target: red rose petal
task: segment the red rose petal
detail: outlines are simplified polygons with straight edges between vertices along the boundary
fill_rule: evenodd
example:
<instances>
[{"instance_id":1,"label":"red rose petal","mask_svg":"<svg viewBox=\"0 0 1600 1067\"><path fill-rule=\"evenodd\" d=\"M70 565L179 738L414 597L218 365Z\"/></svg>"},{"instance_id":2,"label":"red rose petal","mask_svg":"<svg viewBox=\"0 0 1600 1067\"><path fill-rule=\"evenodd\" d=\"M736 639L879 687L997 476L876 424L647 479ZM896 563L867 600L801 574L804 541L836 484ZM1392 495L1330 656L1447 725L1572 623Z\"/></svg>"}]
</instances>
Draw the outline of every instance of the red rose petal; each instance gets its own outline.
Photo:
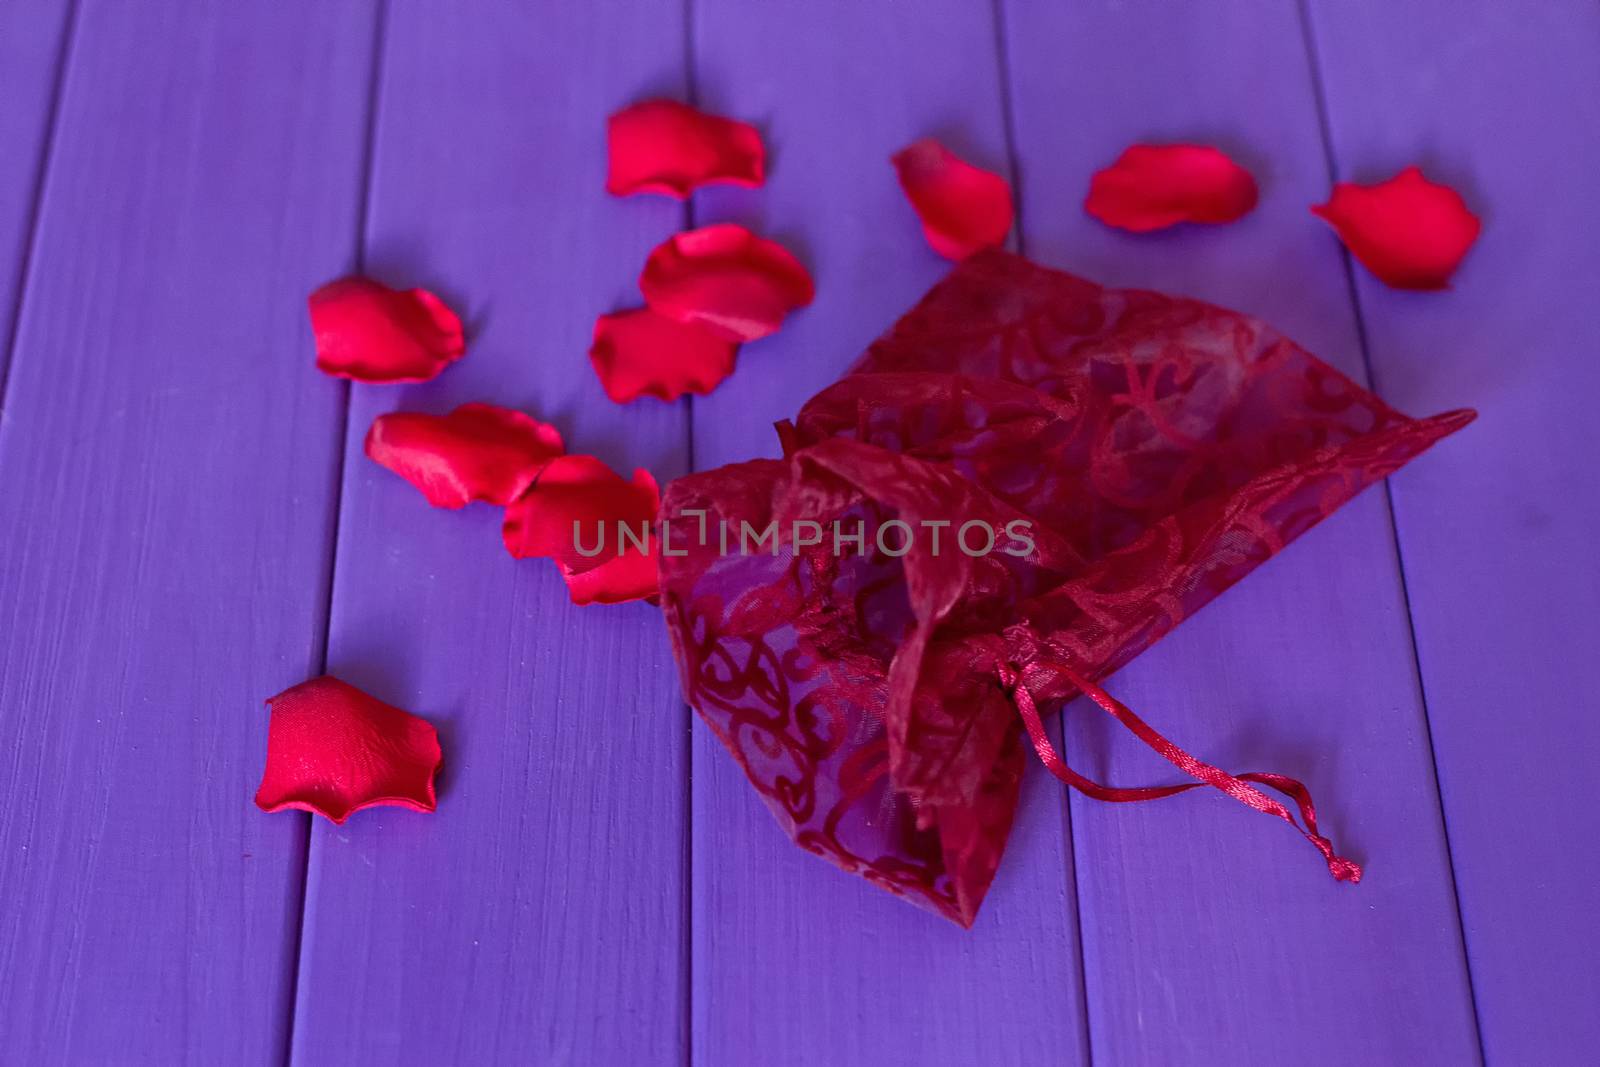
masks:
<instances>
[{"instance_id":1,"label":"red rose petal","mask_svg":"<svg viewBox=\"0 0 1600 1067\"><path fill-rule=\"evenodd\" d=\"M695 324L677 322L644 307L598 317L589 357L610 400L623 404L647 395L671 402L686 393L708 394L733 371L738 345Z\"/></svg>"},{"instance_id":2,"label":"red rose petal","mask_svg":"<svg viewBox=\"0 0 1600 1067\"><path fill-rule=\"evenodd\" d=\"M1477 238L1482 224L1452 187L1427 181L1420 169L1412 165L1385 182L1367 186L1338 182L1329 203L1312 207L1312 212L1328 222L1351 253L1377 277L1395 289L1442 290Z\"/></svg>"},{"instance_id":3,"label":"red rose petal","mask_svg":"<svg viewBox=\"0 0 1600 1067\"><path fill-rule=\"evenodd\" d=\"M814 299L813 281L802 264L787 249L736 224L716 224L674 235L650 253L640 278L640 288L651 309L678 322L696 323L731 341L753 341L776 331L789 311L808 305Z\"/></svg>"},{"instance_id":4,"label":"red rose petal","mask_svg":"<svg viewBox=\"0 0 1600 1067\"><path fill-rule=\"evenodd\" d=\"M984 248L1002 245L1011 229L1015 214L1009 185L1002 176L967 163L934 138L922 138L891 157L902 187L920 219L927 241L941 255L956 262Z\"/></svg>"},{"instance_id":5,"label":"red rose petal","mask_svg":"<svg viewBox=\"0 0 1600 1067\"><path fill-rule=\"evenodd\" d=\"M483 403L468 403L441 417L415 412L396 412L376 417L365 439L365 455L414 484L434 507L459 508L474 500L507 506L523 494L550 461L564 452L559 431L521 412Z\"/></svg>"},{"instance_id":6,"label":"red rose petal","mask_svg":"<svg viewBox=\"0 0 1600 1067\"><path fill-rule=\"evenodd\" d=\"M255 801L263 811L274 812L290 808L314 812L341 824L354 812L372 806L397 806L430 813L436 809L434 779L443 758L435 729L428 722L332 677L322 676L299 684L269 699L270 715L266 768Z\"/></svg>"},{"instance_id":7,"label":"red rose petal","mask_svg":"<svg viewBox=\"0 0 1600 1067\"><path fill-rule=\"evenodd\" d=\"M607 132L609 163L606 191L617 196L641 192L661 193L682 199L699 186L718 183L755 187L764 182L765 150L758 130L745 123L711 115L676 101L660 99L636 103L610 116Z\"/></svg>"},{"instance_id":8,"label":"red rose petal","mask_svg":"<svg viewBox=\"0 0 1600 1067\"><path fill-rule=\"evenodd\" d=\"M1215 147L1199 145L1141 145L1130 146L1113 165L1094 174L1084 208L1090 215L1110 226L1136 232L1149 232L1185 222L1216 224L1234 221L1254 209L1258 198L1257 186L1251 174Z\"/></svg>"},{"instance_id":9,"label":"red rose petal","mask_svg":"<svg viewBox=\"0 0 1600 1067\"><path fill-rule=\"evenodd\" d=\"M631 550L622 556L585 571L562 571L572 602L579 605L599 604L614 604L655 597L658 592L657 561L654 552L646 554Z\"/></svg>"},{"instance_id":10,"label":"red rose petal","mask_svg":"<svg viewBox=\"0 0 1600 1067\"><path fill-rule=\"evenodd\" d=\"M647 470L637 469L631 482L621 478L601 461L586 455L567 455L551 461L531 490L507 509L502 533L507 549L514 558L551 558L558 564L574 603L615 603L655 595L657 588L655 552L657 547L652 528L659 505L659 487ZM631 543L619 546L618 521L649 545L644 553ZM578 538L591 554L579 551Z\"/></svg>"},{"instance_id":11,"label":"red rose petal","mask_svg":"<svg viewBox=\"0 0 1600 1067\"><path fill-rule=\"evenodd\" d=\"M327 374L372 383L419 382L429 380L465 353L461 321L435 294L423 289L397 291L363 277L350 277L324 285L310 295L309 306L317 350L317 367Z\"/></svg>"}]
</instances>

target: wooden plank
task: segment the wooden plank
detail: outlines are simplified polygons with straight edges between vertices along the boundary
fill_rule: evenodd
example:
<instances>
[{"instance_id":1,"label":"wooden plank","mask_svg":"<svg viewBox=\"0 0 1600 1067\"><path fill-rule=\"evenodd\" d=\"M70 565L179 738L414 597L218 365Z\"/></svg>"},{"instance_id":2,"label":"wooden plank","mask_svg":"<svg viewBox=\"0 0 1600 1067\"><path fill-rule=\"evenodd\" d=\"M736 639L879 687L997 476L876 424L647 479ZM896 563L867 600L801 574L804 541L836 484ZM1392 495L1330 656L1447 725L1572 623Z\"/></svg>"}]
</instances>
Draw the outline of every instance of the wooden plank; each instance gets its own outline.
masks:
<instances>
[{"instance_id":1,"label":"wooden plank","mask_svg":"<svg viewBox=\"0 0 1600 1067\"><path fill-rule=\"evenodd\" d=\"M1109 680L1109 689L1189 750L1229 768L1275 770L1307 781L1333 839L1368 867L1359 887L1334 884L1316 855L1284 828L1221 797L1192 794L1147 805L1107 805L1075 795L1072 805L1093 1052L1098 1062L1469 1063L1479 1054L1386 500L1379 490L1360 497ZM1177 291L1259 314L1359 380L1362 354L1339 258L1307 207L1325 193L1327 169L1302 31L1294 4L1193 5L1009 0L1006 6L1026 245L1035 257L1106 282ZM1256 172L1263 191L1259 209L1236 225L1135 237L1106 229L1080 209L1091 173L1139 140L1217 142ZM1067 710L1070 753L1086 773L1124 785L1175 780L1172 771L1085 701ZM1435 398L1412 405L1422 414L1443 406Z\"/></svg>"},{"instance_id":2,"label":"wooden plank","mask_svg":"<svg viewBox=\"0 0 1600 1067\"><path fill-rule=\"evenodd\" d=\"M0 634L0 1059L15 1063L152 1062L257 1063L282 1060L305 822L262 815L250 804L267 738L263 698L313 673L320 649L340 389L312 369L304 295L313 282L347 268L355 217L371 23L367 6L290 2L242 6L88 4L78 17L0 435Z\"/></svg>"},{"instance_id":3,"label":"wooden plank","mask_svg":"<svg viewBox=\"0 0 1600 1067\"><path fill-rule=\"evenodd\" d=\"M1084 1052L1072 881L1059 788L1041 772L1028 776L1006 857L974 930L963 931L803 852L787 839L722 746L697 722L693 774L693 1044L695 1061L711 1063L820 1064L1081 1062ZM891 2L832 4L696 0L696 74L705 106L760 122L774 154L771 179L761 191L707 190L697 201L697 220L734 219L782 239L806 260L818 281L817 303L792 317L778 334L744 349L736 375L693 409L697 467L777 454L771 421L792 415L806 397L834 380L872 339L913 303L949 267L927 247L888 162L888 155L921 135L936 134L980 164L1004 171L1007 156L991 5L959 0L908 6Z\"/></svg>"},{"instance_id":4,"label":"wooden plank","mask_svg":"<svg viewBox=\"0 0 1600 1067\"><path fill-rule=\"evenodd\" d=\"M39 0L0 6L0 122L0 144L6 147L0 155L0 403L2 405L13 337L14 318L33 233L39 194L68 24L69 6L66 0Z\"/></svg>"},{"instance_id":5,"label":"wooden plank","mask_svg":"<svg viewBox=\"0 0 1600 1067\"><path fill-rule=\"evenodd\" d=\"M1312 6L1340 178L1371 182L1415 161L1433 178L1456 185L1486 220L1483 235L1447 294L1394 293L1357 267L1356 278L1376 378L1390 399L1416 410L1470 404L1482 412L1470 431L1393 480L1395 504L1486 1056L1498 1063L1559 1063L1591 1060L1600 1041L1600 926L1594 921L1600 857L1587 843L1592 821L1588 802L1600 764L1600 709L1591 675L1600 641L1600 487L1592 465L1599 454L1600 324L1593 312L1600 271L1600 6L1575 0L1517 7L1486 1L1395 5L1363 0Z\"/></svg>"},{"instance_id":6,"label":"wooden plank","mask_svg":"<svg viewBox=\"0 0 1600 1067\"><path fill-rule=\"evenodd\" d=\"M682 222L682 206L658 196L616 201L603 193L605 115L644 93L682 94L683 18L677 4L479 5L464 19L451 2L391 4L387 22L367 245L367 269L392 283L434 286L463 311L470 330L468 357L425 386L353 390L331 628L329 669L439 724L446 755L439 812L369 811L338 828L318 822L311 857L294 1048L299 1063L675 1063L683 1061L682 945L685 717L660 611L646 604L575 608L550 563L512 560L500 544L501 510L479 505L458 513L430 510L414 489L361 456L361 441L374 415L397 408L443 412L466 400L519 407L558 424L571 450L594 453L621 470L648 465L662 482L685 468L686 410L652 401L620 408L606 399L585 357L595 314L639 301L634 280L648 250Z\"/></svg>"}]
</instances>

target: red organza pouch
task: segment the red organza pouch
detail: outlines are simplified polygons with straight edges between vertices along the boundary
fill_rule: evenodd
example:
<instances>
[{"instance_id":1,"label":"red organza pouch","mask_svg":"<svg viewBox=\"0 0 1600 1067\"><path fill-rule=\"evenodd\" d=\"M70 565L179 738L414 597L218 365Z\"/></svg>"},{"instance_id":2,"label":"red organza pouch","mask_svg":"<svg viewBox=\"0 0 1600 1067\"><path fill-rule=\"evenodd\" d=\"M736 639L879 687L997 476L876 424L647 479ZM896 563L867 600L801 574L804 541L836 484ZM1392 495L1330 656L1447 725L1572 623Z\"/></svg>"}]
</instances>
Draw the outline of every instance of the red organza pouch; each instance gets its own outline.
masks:
<instances>
[{"instance_id":1,"label":"red organza pouch","mask_svg":"<svg viewBox=\"0 0 1600 1067\"><path fill-rule=\"evenodd\" d=\"M1354 882L1361 872L1318 833L1309 794L1298 782L1275 775L1231 775L1176 748L1095 684L1358 492L1473 418L1467 411L1410 419L1255 319L1188 299L1102 287L998 251L966 259L839 380L779 427L785 458L731 465L674 481L664 497L661 597L688 699L737 760L785 829L802 848L969 926L994 875L1012 822L1028 741L1056 776L1102 800L1145 800L1206 784L1298 827L1289 800L1335 877ZM1083 692L1194 779L1187 785L1117 790L1077 776L1050 746L1039 713Z\"/></svg>"}]
</instances>

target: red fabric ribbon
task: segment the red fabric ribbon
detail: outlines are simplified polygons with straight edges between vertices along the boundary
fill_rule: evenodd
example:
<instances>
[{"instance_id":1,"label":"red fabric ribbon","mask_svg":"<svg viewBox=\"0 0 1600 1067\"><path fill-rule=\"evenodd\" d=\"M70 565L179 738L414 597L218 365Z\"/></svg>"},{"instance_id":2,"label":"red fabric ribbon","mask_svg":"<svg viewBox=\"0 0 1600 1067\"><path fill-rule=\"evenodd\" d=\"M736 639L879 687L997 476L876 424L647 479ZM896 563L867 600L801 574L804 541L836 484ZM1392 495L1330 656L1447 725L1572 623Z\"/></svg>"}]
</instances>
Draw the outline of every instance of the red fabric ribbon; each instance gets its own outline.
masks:
<instances>
[{"instance_id":1,"label":"red fabric ribbon","mask_svg":"<svg viewBox=\"0 0 1600 1067\"><path fill-rule=\"evenodd\" d=\"M1094 799L1113 802L1132 802L1159 799L1208 785L1258 811L1281 818L1301 832L1324 857L1330 873L1338 881L1358 883L1363 875L1360 865L1337 854L1330 840L1319 833L1312 796L1304 784L1287 776L1265 773L1230 774L1193 756L1162 735L1114 697L1066 664L1053 659L1049 664L1022 669L1008 664L998 669L1001 682L1008 689L1041 762L1056 778ZM1052 744L1026 680L1029 671L1050 672L1067 680L1157 753L1197 781L1185 784L1155 787L1121 788L1100 784L1073 771ZM1303 829L1285 806L1249 784L1259 783L1283 794L1296 802L1305 825Z\"/></svg>"}]
</instances>

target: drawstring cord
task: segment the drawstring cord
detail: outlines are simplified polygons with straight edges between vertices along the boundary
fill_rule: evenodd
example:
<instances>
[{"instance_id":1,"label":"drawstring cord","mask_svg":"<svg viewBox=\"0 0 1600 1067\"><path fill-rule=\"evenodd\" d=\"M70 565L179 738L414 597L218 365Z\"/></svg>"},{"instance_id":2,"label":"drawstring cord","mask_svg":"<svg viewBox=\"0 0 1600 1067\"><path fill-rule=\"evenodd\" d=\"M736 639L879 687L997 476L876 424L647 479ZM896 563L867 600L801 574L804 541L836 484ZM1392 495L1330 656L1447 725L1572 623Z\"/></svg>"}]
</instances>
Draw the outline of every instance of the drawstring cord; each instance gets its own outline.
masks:
<instances>
[{"instance_id":1,"label":"drawstring cord","mask_svg":"<svg viewBox=\"0 0 1600 1067\"><path fill-rule=\"evenodd\" d=\"M1100 687L1064 663L1054 660L1040 667L1058 674L1076 687L1143 742L1196 781L1180 785L1123 789L1100 784L1073 771L1051 743L1032 695L1018 666L1005 664L998 669L1001 682L1008 689L1041 762L1058 779L1094 799L1113 802L1132 802L1158 799L1208 785L1258 811L1283 819L1297 830L1322 854L1334 879L1357 884L1362 876L1362 867L1336 853L1330 840L1319 833L1311 793L1300 781L1278 774L1250 773L1235 776L1202 761L1178 747ZM1303 829L1285 806L1249 784L1253 782L1271 788L1295 801L1304 824Z\"/></svg>"}]
</instances>

